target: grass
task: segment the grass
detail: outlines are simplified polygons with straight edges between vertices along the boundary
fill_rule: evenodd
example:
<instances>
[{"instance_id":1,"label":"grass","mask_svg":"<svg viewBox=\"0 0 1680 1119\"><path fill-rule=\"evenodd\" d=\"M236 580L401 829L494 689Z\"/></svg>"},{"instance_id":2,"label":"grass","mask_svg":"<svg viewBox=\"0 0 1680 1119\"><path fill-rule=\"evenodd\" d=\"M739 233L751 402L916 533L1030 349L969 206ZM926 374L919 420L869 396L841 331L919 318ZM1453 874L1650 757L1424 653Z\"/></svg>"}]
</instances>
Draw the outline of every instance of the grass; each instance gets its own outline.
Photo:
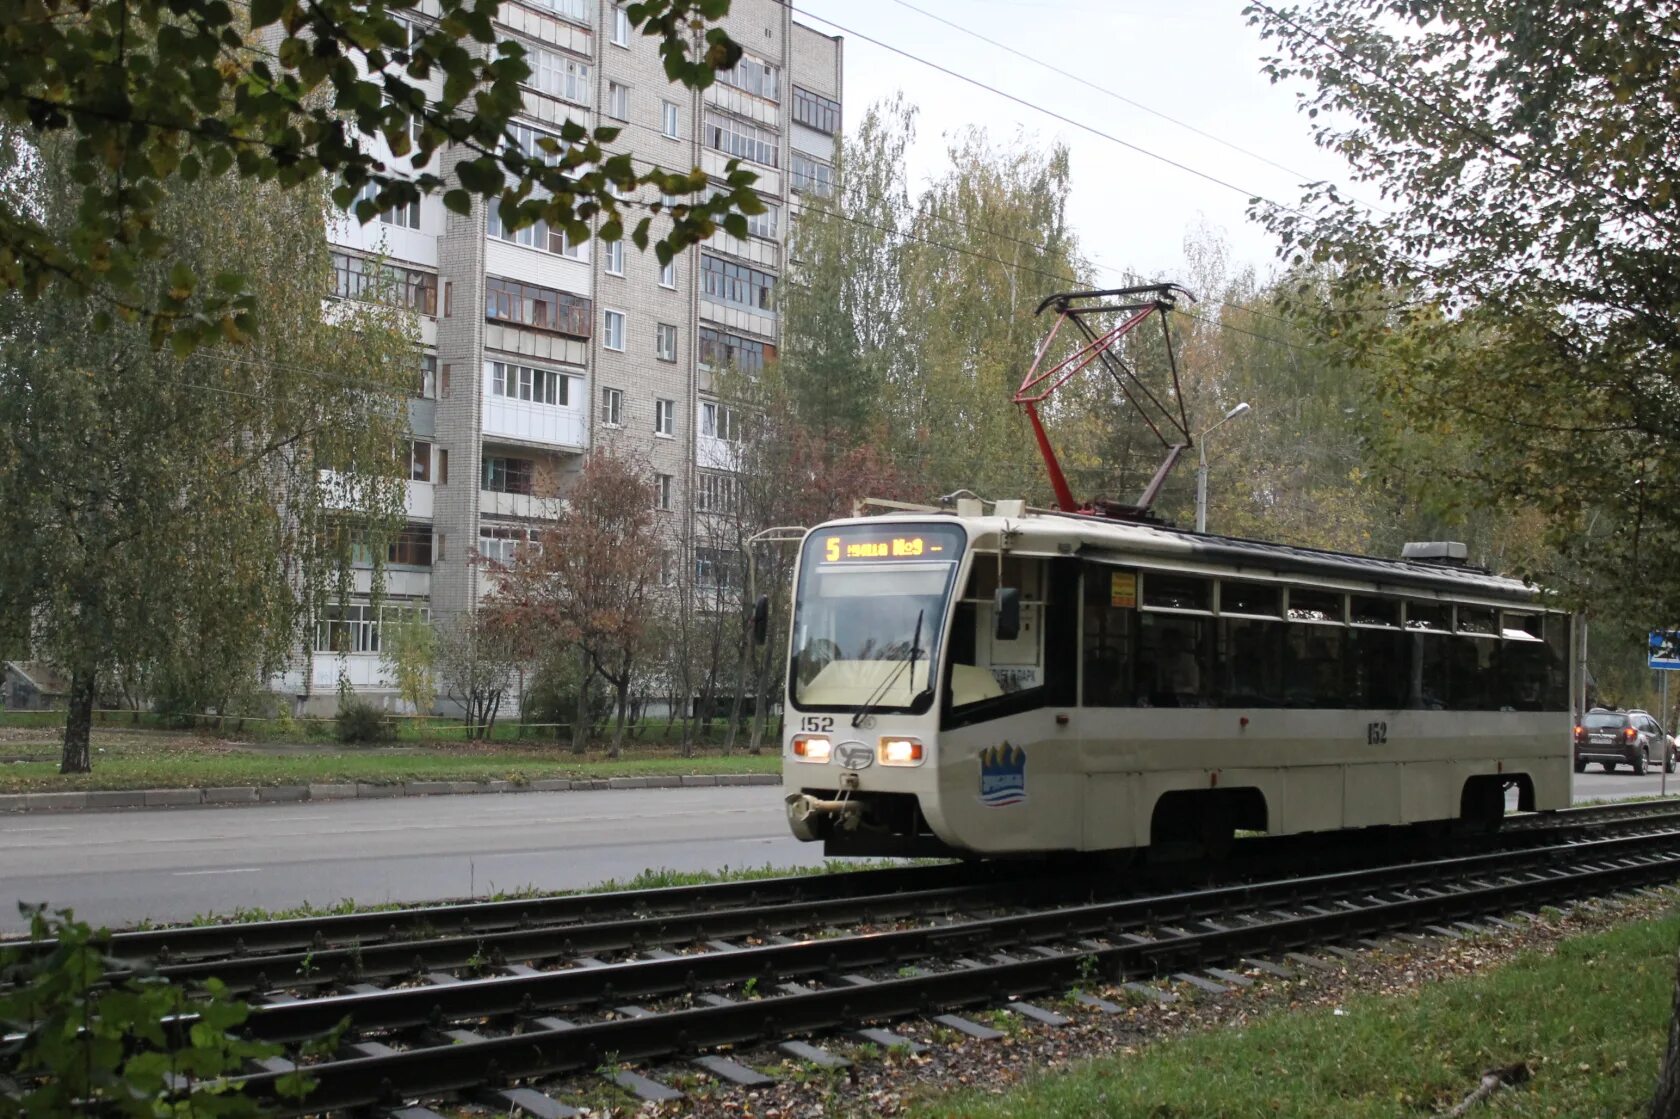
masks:
<instances>
[{"instance_id":1,"label":"grass","mask_svg":"<svg viewBox=\"0 0 1680 1119\"><path fill-rule=\"evenodd\" d=\"M673 747L627 744L620 759L608 759L600 749L578 757L565 747L531 743L433 743L355 747L329 742L232 742L205 735L176 731L94 729L92 774L64 776L57 773L59 749L54 727L13 727L0 732L0 793L152 788L289 785L318 783L506 780L521 783L548 778L598 778L694 774L776 773L780 766L779 750L773 743L766 754L751 755L738 751L729 755L705 746L695 757L684 758Z\"/></svg>"},{"instance_id":2,"label":"grass","mask_svg":"<svg viewBox=\"0 0 1680 1119\"><path fill-rule=\"evenodd\" d=\"M960 1093L921 1103L913 1112L917 1119L1054 1115L1157 1119L1335 1116L1351 1119L1413 1119L1446 1111L1470 1094L1484 1070L1525 1061L1534 1076L1527 1085L1502 1089L1473 1114L1524 1118L1644 1115L1666 1042L1679 915L1562 942L1553 953L1531 952L1492 972L1395 996L1357 996L1338 1008L1271 1015L1244 1029L1219 1030L1150 1045L1135 1055L1108 1057L1037 1079L999 1098Z\"/></svg>"}]
</instances>

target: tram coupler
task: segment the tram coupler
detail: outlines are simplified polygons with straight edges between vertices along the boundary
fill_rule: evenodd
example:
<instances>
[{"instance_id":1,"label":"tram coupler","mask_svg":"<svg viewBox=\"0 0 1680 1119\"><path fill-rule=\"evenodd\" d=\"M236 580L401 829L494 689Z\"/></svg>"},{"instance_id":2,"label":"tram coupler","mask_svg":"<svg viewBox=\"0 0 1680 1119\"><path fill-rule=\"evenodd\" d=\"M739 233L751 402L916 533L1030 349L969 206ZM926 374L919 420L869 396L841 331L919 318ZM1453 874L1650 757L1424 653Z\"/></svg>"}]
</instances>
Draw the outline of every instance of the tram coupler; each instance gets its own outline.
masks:
<instances>
[{"instance_id":1,"label":"tram coupler","mask_svg":"<svg viewBox=\"0 0 1680 1119\"><path fill-rule=\"evenodd\" d=\"M835 830L855 831L861 822L861 803L848 799L826 800L801 793L786 796L786 805L789 824L796 838L807 842L823 838Z\"/></svg>"}]
</instances>

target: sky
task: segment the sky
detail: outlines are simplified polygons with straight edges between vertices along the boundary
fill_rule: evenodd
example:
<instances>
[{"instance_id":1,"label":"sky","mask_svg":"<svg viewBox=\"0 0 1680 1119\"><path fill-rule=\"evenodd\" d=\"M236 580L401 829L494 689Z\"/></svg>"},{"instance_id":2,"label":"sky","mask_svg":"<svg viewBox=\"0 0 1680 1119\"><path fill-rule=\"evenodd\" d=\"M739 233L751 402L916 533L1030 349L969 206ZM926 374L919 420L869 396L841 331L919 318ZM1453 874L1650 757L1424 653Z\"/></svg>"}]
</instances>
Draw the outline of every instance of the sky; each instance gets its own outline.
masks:
<instances>
[{"instance_id":1,"label":"sky","mask_svg":"<svg viewBox=\"0 0 1680 1119\"><path fill-rule=\"evenodd\" d=\"M1185 272L1184 241L1195 230L1209 228L1227 243L1233 268L1251 266L1263 276L1275 267L1274 240L1246 216L1251 194L1291 205L1299 200L1303 183L1317 179L1347 182L1340 158L1315 148L1305 116L1295 111L1295 88L1273 85L1260 69L1266 46L1242 16L1242 0L1179 0L1170 6L1141 0L791 0L796 21L844 38L844 101L847 126L854 125L868 105L901 89L918 110L917 140L908 165L913 187L943 172L948 136L979 124L997 141L1020 137L1043 146L1062 141L1070 150L1072 186L1068 215L1086 256L1097 265L1099 283L1121 285L1126 271L1159 281L1178 280ZM1077 121L1060 121L863 39L864 35ZM918 12L939 17L1054 66L1048 70ZM1183 170L1116 140L1185 166ZM1077 125L1087 125L1114 138L1103 138ZM1148 109L1192 127L1170 123Z\"/></svg>"}]
</instances>

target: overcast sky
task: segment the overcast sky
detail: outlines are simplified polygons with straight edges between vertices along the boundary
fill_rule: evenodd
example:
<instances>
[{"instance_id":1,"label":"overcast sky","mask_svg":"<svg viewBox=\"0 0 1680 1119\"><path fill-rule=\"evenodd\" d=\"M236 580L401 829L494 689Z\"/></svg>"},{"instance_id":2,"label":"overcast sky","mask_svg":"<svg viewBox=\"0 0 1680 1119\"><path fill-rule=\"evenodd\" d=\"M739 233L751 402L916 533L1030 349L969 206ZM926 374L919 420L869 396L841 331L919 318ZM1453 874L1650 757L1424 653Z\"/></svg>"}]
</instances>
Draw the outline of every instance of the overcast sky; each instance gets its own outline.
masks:
<instances>
[{"instance_id":1,"label":"overcast sky","mask_svg":"<svg viewBox=\"0 0 1680 1119\"><path fill-rule=\"evenodd\" d=\"M1294 89L1272 85L1261 72L1263 45L1241 14L1241 0L1179 0L1170 6L1144 0L793 0L796 21L845 38L845 118L850 128L870 103L901 89L918 109L918 143L910 159L911 182L919 184L944 169L947 137L973 123L1000 139L1024 134L1039 144L1066 142L1071 156L1070 217L1086 255L1101 268L1100 282L1118 284L1122 268L1165 281L1182 275L1184 236L1204 224L1228 240L1234 265L1251 264L1264 274L1274 266L1272 238L1245 218L1250 193L1293 204L1310 178L1346 180L1340 161L1313 146L1305 118L1294 109ZM862 39L866 35L1193 169L1188 172L1012 101ZM911 5L1050 64L1063 74L1033 64L913 10ZM1258 159L1084 85L1081 79L1255 154Z\"/></svg>"}]
</instances>

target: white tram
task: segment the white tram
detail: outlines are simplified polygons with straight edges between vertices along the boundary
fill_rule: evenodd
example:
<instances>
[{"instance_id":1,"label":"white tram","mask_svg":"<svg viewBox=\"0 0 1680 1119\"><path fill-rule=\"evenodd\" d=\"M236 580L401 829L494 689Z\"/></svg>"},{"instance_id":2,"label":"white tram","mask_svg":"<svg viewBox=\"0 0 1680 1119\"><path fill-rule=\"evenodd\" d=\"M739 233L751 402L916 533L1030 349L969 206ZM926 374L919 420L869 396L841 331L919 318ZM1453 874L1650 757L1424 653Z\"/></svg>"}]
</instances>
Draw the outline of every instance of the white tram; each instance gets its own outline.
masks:
<instances>
[{"instance_id":1,"label":"white tram","mask_svg":"<svg viewBox=\"0 0 1680 1119\"><path fill-rule=\"evenodd\" d=\"M1380 559L1210 536L1150 524L1027 510L1018 502L998 502L991 516L970 500L954 514L900 514L826 523L805 535L797 565L783 751L789 822L800 839L823 841L829 854L1009 853L1111 850L1161 844L1222 845L1239 829L1281 834L1440 821L1497 822L1513 787L1522 810L1554 810L1569 804L1573 617L1544 607L1534 587L1454 562Z\"/></svg>"}]
</instances>

